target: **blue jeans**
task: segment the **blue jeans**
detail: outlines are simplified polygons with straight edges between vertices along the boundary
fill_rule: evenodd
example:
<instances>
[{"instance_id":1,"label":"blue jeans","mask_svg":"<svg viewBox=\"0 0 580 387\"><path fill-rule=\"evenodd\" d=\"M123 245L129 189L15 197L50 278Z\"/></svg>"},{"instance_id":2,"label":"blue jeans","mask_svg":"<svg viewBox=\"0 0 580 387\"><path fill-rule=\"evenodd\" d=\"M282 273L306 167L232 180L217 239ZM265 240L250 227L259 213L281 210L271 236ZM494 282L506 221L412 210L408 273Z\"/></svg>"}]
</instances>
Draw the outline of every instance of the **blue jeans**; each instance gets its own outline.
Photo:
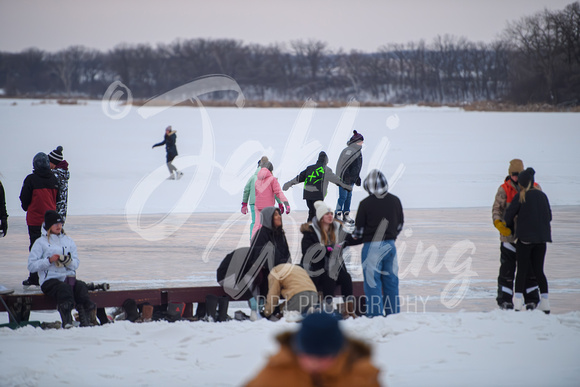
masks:
<instances>
[{"instance_id":1,"label":"blue jeans","mask_svg":"<svg viewBox=\"0 0 580 387\"><path fill-rule=\"evenodd\" d=\"M339 211L346 212L350 212L350 208L352 195L352 191L353 190L349 191L340 186L339 187L339 195L336 208L335 213Z\"/></svg>"},{"instance_id":2,"label":"blue jeans","mask_svg":"<svg viewBox=\"0 0 580 387\"><path fill-rule=\"evenodd\" d=\"M366 317L383 316L383 312L387 315L395 313L399 313L399 291L398 264L395 243L394 239L375 242L368 242L364 243L361 254L364 279L364 289L366 297L367 306Z\"/></svg>"}]
</instances>

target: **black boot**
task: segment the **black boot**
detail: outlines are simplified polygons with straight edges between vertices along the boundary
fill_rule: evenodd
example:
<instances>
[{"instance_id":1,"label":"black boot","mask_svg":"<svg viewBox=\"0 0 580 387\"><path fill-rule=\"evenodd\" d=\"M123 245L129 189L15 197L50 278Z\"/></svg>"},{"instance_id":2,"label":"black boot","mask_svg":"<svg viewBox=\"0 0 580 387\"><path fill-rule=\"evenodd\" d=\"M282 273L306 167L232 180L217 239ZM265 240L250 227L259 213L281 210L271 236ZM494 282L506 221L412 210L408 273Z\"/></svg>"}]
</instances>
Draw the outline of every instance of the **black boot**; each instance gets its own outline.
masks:
<instances>
[{"instance_id":1,"label":"black boot","mask_svg":"<svg viewBox=\"0 0 580 387\"><path fill-rule=\"evenodd\" d=\"M207 296L206 297L206 319L211 322L215 322L217 319L217 311L218 297L214 295L209 295Z\"/></svg>"},{"instance_id":2,"label":"black boot","mask_svg":"<svg viewBox=\"0 0 580 387\"><path fill-rule=\"evenodd\" d=\"M219 307L217 317L217 321L220 322L226 321L230 319L228 315L227 315L229 304L229 298L226 296L221 296L223 297L219 297L218 302Z\"/></svg>"},{"instance_id":3,"label":"black boot","mask_svg":"<svg viewBox=\"0 0 580 387\"><path fill-rule=\"evenodd\" d=\"M91 326L89 317L89 313L83 306L77 305L76 309L77 309L79 317L80 326L82 327L86 327Z\"/></svg>"},{"instance_id":4,"label":"black boot","mask_svg":"<svg viewBox=\"0 0 580 387\"><path fill-rule=\"evenodd\" d=\"M70 328L73 326L73 322L71 313L74 306L72 302L65 302L63 303L58 305L57 308L61 317L62 323L62 327L66 329L66 328Z\"/></svg>"}]
</instances>

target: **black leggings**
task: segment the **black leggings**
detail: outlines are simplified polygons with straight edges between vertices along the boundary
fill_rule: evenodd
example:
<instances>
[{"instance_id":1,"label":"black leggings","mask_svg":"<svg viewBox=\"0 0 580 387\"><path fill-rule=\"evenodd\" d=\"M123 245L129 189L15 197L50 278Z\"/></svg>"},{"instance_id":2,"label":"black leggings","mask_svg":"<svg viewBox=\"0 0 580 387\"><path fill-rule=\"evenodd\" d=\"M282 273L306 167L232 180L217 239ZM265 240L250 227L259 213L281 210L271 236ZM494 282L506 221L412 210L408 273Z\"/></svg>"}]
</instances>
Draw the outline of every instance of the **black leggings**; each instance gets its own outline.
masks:
<instances>
[{"instance_id":1,"label":"black leggings","mask_svg":"<svg viewBox=\"0 0 580 387\"><path fill-rule=\"evenodd\" d=\"M546 251L546 243L535 243L525 244L518 240L516 248L517 272L515 282L515 293L525 293L526 287L526 280L528 276L528 271L533 269L541 294L548 294L548 284L547 279L544 273L544 263Z\"/></svg>"},{"instance_id":2,"label":"black leggings","mask_svg":"<svg viewBox=\"0 0 580 387\"><path fill-rule=\"evenodd\" d=\"M66 304L73 304L81 306L87 309L92 309L93 304L88 293L88 288L85 282L78 280L76 280L74 287L65 282L63 282L57 279L49 279L42 284L41 289L43 293L48 295L56 300L57 305Z\"/></svg>"}]
</instances>

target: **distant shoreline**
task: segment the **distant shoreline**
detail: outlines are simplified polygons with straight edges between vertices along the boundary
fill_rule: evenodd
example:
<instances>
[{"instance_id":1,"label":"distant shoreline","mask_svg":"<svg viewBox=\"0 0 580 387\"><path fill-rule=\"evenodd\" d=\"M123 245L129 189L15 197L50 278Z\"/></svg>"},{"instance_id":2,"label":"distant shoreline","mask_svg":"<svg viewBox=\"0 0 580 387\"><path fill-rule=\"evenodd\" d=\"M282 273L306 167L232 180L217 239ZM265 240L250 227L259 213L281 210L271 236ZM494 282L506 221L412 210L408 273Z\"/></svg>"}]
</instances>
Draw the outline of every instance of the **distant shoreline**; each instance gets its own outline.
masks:
<instances>
[{"instance_id":1,"label":"distant shoreline","mask_svg":"<svg viewBox=\"0 0 580 387\"><path fill-rule=\"evenodd\" d=\"M443 104L435 102L418 102L414 104L396 104L385 102L371 102L359 101L360 107L373 107L396 108L412 106L435 108L458 108L467 111L492 112L559 112L580 113L580 105L575 106L567 105L553 105L537 103L533 103L522 105L518 105L511 103L491 101L479 101L461 104L457 103ZM275 101L253 100L245 100L244 107L249 108L300 108L304 106L305 101ZM40 97L14 97L0 96L0 99L15 100L42 100L48 103L51 101L60 105L81 105L89 101L101 101L92 99L84 98ZM197 104L190 101L186 101L175 104L170 101L160 101L158 100L153 103L148 100L133 100L131 104L134 106L142 106L146 103L152 106L166 106L197 107ZM348 106L348 101L314 101L316 104L315 108L343 108ZM231 101L201 100L204 107L232 107L237 106Z\"/></svg>"}]
</instances>

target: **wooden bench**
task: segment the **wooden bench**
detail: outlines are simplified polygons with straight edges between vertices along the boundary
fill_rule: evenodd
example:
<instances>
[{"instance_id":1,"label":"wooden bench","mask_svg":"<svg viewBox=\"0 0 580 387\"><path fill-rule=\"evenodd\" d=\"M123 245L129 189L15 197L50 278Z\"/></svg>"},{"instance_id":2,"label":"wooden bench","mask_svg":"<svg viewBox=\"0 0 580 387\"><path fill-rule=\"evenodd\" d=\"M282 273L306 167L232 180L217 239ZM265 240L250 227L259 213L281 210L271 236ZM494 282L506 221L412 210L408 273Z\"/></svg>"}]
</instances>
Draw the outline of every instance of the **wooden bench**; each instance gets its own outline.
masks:
<instances>
[{"instance_id":1,"label":"wooden bench","mask_svg":"<svg viewBox=\"0 0 580 387\"><path fill-rule=\"evenodd\" d=\"M114 307L121 307L126 299L134 299L137 305L148 303L154 306L163 305L173 302L185 302L184 317L193 317L193 304L205 302L207 295L227 296L223 288L217 285L211 286L202 286L186 287L121 290L93 291L89 292L92 301L96 303L99 308ZM39 291L33 292L13 293L1 296L5 301L12 313L18 321L28 321L30 311L51 310L56 310L56 301ZM357 310L361 310L364 296L363 282L353 282L353 292L358 301ZM0 312L7 310L0 302ZM335 294L341 294L338 286ZM234 301L245 300L242 298Z\"/></svg>"}]
</instances>

